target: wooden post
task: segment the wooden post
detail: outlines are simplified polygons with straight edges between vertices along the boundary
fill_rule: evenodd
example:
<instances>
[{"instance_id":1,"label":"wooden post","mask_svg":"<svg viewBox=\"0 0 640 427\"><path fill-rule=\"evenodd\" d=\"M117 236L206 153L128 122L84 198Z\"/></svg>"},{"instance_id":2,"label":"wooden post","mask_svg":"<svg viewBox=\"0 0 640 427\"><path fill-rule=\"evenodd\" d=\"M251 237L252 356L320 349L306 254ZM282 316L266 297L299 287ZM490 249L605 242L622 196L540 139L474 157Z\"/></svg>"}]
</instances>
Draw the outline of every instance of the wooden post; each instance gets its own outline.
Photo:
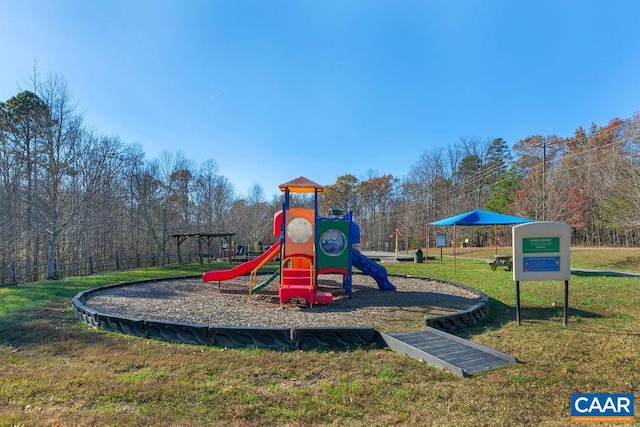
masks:
<instances>
[{"instance_id":1,"label":"wooden post","mask_svg":"<svg viewBox=\"0 0 640 427\"><path fill-rule=\"evenodd\" d=\"M181 236L176 236L177 250L177 252L178 264L182 264L182 258L180 249L181 245Z\"/></svg>"},{"instance_id":2,"label":"wooden post","mask_svg":"<svg viewBox=\"0 0 640 427\"><path fill-rule=\"evenodd\" d=\"M397 227L394 234L395 236L395 258L397 259L399 254L398 253L398 231Z\"/></svg>"},{"instance_id":3,"label":"wooden post","mask_svg":"<svg viewBox=\"0 0 640 427\"><path fill-rule=\"evenodd\" d=\"M92 275L94 274L94 269L93 260L92 256L89 256L88 260L89 268L89 274Z\"/></svg>"}]
</instances>

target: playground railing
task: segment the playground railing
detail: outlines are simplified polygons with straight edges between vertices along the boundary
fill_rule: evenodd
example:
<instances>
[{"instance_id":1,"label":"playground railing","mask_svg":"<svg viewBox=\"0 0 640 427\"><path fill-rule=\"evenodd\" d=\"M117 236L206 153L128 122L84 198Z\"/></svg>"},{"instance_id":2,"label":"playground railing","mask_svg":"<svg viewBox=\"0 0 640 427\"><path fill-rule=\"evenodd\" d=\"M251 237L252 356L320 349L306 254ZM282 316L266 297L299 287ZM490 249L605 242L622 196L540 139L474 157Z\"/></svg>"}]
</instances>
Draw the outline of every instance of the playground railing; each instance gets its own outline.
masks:
<instances>
[{"instance_id":1,"label":"playground railing","mask_svg":"<svg viewBox=\"0 0 640 427\"><path fill-rule=\"evenodd\" d=\"M257 274L258 270L259 270L271 261L271 259L266 258L260 262L254 269L250 274L249 283L249 295L253 294L252 293L252 289L257 286Z\"/></svg>"}]
</instances>

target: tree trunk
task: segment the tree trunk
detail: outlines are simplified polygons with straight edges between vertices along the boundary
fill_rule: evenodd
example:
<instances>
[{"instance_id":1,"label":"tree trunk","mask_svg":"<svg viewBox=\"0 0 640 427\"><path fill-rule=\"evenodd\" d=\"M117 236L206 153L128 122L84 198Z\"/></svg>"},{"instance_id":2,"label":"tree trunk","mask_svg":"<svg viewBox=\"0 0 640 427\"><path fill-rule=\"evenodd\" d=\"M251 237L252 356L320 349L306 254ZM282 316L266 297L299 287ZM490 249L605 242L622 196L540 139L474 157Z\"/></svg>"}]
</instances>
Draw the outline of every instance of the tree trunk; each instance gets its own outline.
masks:
<instances>
[{"instance_id":1,"label":"tree trunk","mask_svg":"<svg viewBox=\"0 0 640 427\"><path fill-rule=\"evenodd\" d=\"M50 237L48 255L47 261L46 280L52 280L57 279L56 270L55 258L56 248L57 244L56 243L57 239L55 233L52 233Z\"/></svg>"}]
</instances>

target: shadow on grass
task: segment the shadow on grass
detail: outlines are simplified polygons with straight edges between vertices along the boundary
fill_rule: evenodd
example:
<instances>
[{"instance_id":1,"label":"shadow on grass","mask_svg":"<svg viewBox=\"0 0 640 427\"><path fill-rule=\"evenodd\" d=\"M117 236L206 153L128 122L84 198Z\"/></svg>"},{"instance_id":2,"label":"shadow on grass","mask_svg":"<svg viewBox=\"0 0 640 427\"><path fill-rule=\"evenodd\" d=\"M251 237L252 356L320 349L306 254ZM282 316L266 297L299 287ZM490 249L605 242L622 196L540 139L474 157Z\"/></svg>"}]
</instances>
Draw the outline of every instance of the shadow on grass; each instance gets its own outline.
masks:
<instances>
[{"instance_id":1,"label":"shadow on grass","mask_svg":"<svg viewBox=\"0 0 640 427\"><path fill-rule=\"evenodd\" d=\"M573 269L570 274L579 277L636 277L640 278L640 274L636 273L621 272L617 271L599 270Z\"/></svg>"},{"instance_id":2,"label":"shadow on grass","mask_svg":"<svg viewBox=\"0 0 640 427\"><path fill-rule=\"evenodd\" d=\"M515 305L509 305L493 298L489 298L488 305L488 315L473 326L456 331L456 335L467 338L487 330L497 330L509 323L516 321L516 309ZM527 306L521 306L520 311L521 322L525 323L528 321L547 321L558 318L561 323L564 315L564 306L545 307ZM569 307L568 312L569 319L574 318L602 318L603 316L596 313Z\"/></svg>"},{"instance_id":3,"label":"shadow on grass","mask_svg":"<svg viewBox=\"0 0 640 427\"><path fill-rule=\"evenodd\" d=\"M15 349L34 348L42 346L48 346L55 349L58 344L72 341L83 342L97 342L103 335L96 333L77 321L72 312L63 304L54 304L49 306L21 312L3 313L0 317L0 345L5 345Z\"/></svg>"},{"instance_id":4,"label":"shadow on grass","mask_svg":"<svg viewBox=\"0 0 640 427\"><path fill-rule=\"evenodd\" d=\"M102 286L110 281L106 276L96 275L77 279L66 279L58 281L45 281L0 288L0 345L6 345L14 347L24 347L53 344L67 340L77 336L83 341L92 340L91 336L96 334L89 330L85 334L80 328L87 328L79 322L73 313L71 303L72 298L80 292L96 286Z\"/></svg>"},{"instance_id":5,"label":"shadow on grass","mask_svg":"<svg viewBox=\"0 0 640 427\"><path fill-rule=\"evenodd\" d=\"M636 268L640 263L640 257L638 256L628 256L622 260L619 260L610 264L611 267L620 268L625 268L629 267Z\"/></svg>"}]
</instances>

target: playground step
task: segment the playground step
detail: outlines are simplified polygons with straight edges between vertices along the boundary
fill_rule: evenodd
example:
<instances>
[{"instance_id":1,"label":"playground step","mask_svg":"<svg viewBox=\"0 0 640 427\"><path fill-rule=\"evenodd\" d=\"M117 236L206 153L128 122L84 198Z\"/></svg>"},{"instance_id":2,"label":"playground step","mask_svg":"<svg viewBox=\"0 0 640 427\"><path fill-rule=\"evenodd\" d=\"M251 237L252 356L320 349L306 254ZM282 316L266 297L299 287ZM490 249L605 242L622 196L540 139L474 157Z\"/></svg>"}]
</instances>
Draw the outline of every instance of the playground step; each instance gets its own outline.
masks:
<instances>
[{"instance_id":1,"label":"playground step","mask_svg":"<svg viewBox=\"0 0 640 427\"><path fill-rule=\"evenodd\" d=\"M516 363L517 359L509 355L427 326L425 331L391 334L380 333L381 340L391 349L401 354L405 354L412 358L443 369L462 377L469 376L476 373Z\"/></svg>"},{"instance_id":2,"label":"playground step","mask_svg":"<svg viewBox=\"0 0 640 427\"><path fill-rule=\"evenodd\" d=\"M309 268L284 268L283 271L283 275L289 277L305 277L309 278L309 277L311 273Z\"/></svg>"},{"instance_id":3,"label":"playground step","mask_svg":"<svg viewBox=\"0 0 640 427\"><path fill-rule=\"evenodd\" d=\"M283 276L282 279L282 285L285 286L289 285L294 286L306 286L307 288L311 287L312 279L313 278L307 277L296 277L298 276L291 277L287 276Z\"/></svg>"},{"instance_id":4,"label":"playground step","mask_svg":"<svg viewBox=\"0 0 640 427\"><path fill-rule=\"evenodd\" d=\"M294 298L302 298L306 300L311 304L318 303L330 303L333 301L333 297L331 293L318 291L308 286L308 285L282 285L279 289L280 302L285 303Z\"/></svg>"}]
</instances>

